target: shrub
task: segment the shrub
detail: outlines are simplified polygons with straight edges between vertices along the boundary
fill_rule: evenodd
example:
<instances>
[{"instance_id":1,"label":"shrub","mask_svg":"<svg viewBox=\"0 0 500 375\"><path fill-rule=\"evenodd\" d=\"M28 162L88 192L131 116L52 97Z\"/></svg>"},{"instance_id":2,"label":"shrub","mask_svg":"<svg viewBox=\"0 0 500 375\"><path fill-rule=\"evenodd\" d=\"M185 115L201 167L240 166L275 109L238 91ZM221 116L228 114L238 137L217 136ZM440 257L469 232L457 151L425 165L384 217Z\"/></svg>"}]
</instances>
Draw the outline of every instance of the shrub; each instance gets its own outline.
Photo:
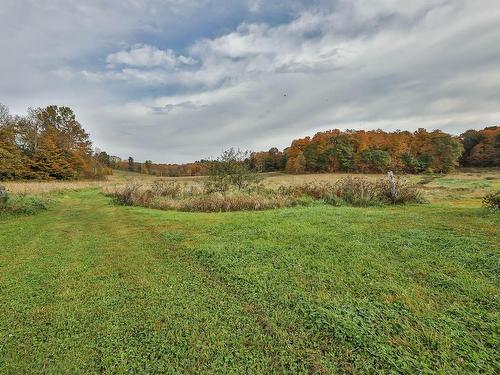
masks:
<instances>
[{"instance_id":1,"label":"shrub","mask_svg":"<svg viewBox=\"0 0 500 375\"><path fill-rule=\"evenodd\" d=\"M0 213L20 214L31 215L43 210L47 209L49 203L47 199L42 197L23 194L17 194L15 195L8 195L3 198L0 202Z\"/></svg>"},{"instance_id":2,"label":"shrub","mask_svg":"<svg viewBox=\"0 0 500 375\"><path fill-rule=\"evenodd\" d=\"M489 209L494 212L497 212L500 208L500 190L497 190L497 191L490 193L483 197L482 204L483 202L483 206Z\"/></svg>"},{"instance_id":3,"label":"shrub","mask_svg":"<svg viewBox=\"0 0 500 375\"><path fill-rule=\"evenodd\" d=\"M394 204L418 203L425 203L426 201L421 190L418 189L415 185L410 183L408 180L398 178L395 180L396 184L396 193L395 198L392 194L390 185L387 180L384 179L380 180L381 188L384 197L386 202Z\"/></svg>"},{"instance_id":4,"label":"shrub","mask_svg":"<svg viewBox=\"0 0 500 375\"><path fill-rule=\"evenodd\" d=\"M141 206L145 207L156 208L167 210L174 209L180 209L182 200L186 198L201 195L203 192L199 186L194 185L188 186L169 181L156 180L149 189L142 185L137 181L131 181L122 187L106 188L102 190L105 195L111 197L117 204Z\"/></svg>"},{"instance_id":5,"label":"shrub","mask_svg":"<svg viewBox=\"0 0 500 375\"><path fill-rule=\"evenodd\" d=\"M312 183L305 183L300 185L290 186L279 186L278 193L282 195L296 197L305 196L313 198L317 200L323 200L328 203L334 205L348 204L356 206L366 206L386 204L422 203L425 201L420 190L406 180L398 178L395 179L395 189L396 193L393 197L390 181L386 179L372 180L361 177L353 177L349 176L340 180L334 185L326 182Z\"/></svg>"},{"instance_id":6,"label":"shrub","mask_svg":"<svg viewBox=\"0 0 500 375\"><path fill-rule=\"evenodd\" d=\"M278 188L278 193L282 195L289 195L294 197L307 196L311 197L315 199L322 199L329 198L333 195L335 190L333 185L329 183L325 182L311 182L298 185L294 185L290 186L282 185Z\"/></svg>"},{"instance_id":7,"label":"shrub","mask_svg":"<svg viewBox=\"0 0 500 375\"><path fill-rule=\"evenodd\" d=\"M161 180L155 180L151 188L151 192L154 196L159 197L164 197L177 198L181 197L183 189L181 185L177 183L169 181Z\"/></svg>"},{"instance_id":8,"label":"shrub","mask_svg":"<svg viewBox=\"0 0 500 375\"><path fill-rule=\"evenodd\" d=\"M260 175L251 169L247 161L250 153L232 148L223 152L221 156L216 160L210 162L207 170L208 178L205 183L205 189L206 193L226 193L232 188L241 191L257 183L262 179Z\"/></svg>"},{"instance_id":9,"label":"shrub","mask_svg":"<svg viewBox=\"0 0 500 375\"><path fill-rule=\"evenodd\" d=\"M106 191L106 195L112 196L116 203L126 205L135 205L144 200L141 193L141 189L142 185L137 181L131 181L125 185L122 189L117 189L113 191Z\"/></svg>"},{"instance_id":10,"label":"shrub","mask_svg":"<svg viewBox=\"0 0 500 375\"><path fill-rule=\"evenodd\" d=\"M383 203L381 185L380 183L359 177L352 177L348 176L338 181L335 185L335 195L346 203L355 206L365 206L378 205Z\"/></svg>"},{"instance_id":11,"label":"shrub","mask_svg":"<svg viewBox=\"0 0 500 375\"><path fill-rule=\"evenodd\" d=\"M385 204L425 203L425 201L420 190L406 180L399 178L394 179L395 187L395 196L393 193L391 183L388 179L371 180L359 177L347 177L342 179L335 184L335 196L348 204L356 206L367 206ZM338 199L334 200L338 205Z\"/></svg>"},{"instance_id":12,"label":"shrub","mask_svg":"<svg viewBox=\"0 0 500 375\"><path fill-rule=\"evenodd\" d=\"M182 205L182 200L178 199L171 198L165 197L155 197L153 196L149 198L149 200L144 204L141 205L150 208L152 208L164 210L180 210Z\"/></svg>"}]
</instances>

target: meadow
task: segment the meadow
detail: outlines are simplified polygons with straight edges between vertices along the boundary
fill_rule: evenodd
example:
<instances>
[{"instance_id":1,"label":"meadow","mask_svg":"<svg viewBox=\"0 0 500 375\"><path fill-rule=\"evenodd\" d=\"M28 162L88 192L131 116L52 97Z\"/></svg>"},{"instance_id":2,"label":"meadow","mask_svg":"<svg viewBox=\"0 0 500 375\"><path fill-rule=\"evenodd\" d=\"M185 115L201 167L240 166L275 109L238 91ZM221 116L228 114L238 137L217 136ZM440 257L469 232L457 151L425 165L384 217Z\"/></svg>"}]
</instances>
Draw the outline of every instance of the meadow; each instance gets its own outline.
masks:
<instances>
[{"instance_id":1,"label":"meadow","mask_svg":"<svg viewBox=\"0 0 500 375\"><path fill-rule=\"evenodd\" d=\"M361 207L337 207L319 202L296 207L260 211L217 213L190 213L117 205L100 191L140 178L144 184L153 183L154 178L131 173L116 173L108 181L86 182L4 183L11 193L48 200L46 209L28 214L0 214L0 373L194 373L296 373L353 374L380 373L495 374L500 372L499 338L500 304L500 215L483 208L480 201L487 192L500 190L500 171L469 169L447 175L410 176L424 192L428 203L417 205ZM315 181L335 182L345 174L295 175L269 173L263 182L265 186L294 185ZM173 179L184 184L197 184L200 178Z\"/></svg>"}]
</instances>

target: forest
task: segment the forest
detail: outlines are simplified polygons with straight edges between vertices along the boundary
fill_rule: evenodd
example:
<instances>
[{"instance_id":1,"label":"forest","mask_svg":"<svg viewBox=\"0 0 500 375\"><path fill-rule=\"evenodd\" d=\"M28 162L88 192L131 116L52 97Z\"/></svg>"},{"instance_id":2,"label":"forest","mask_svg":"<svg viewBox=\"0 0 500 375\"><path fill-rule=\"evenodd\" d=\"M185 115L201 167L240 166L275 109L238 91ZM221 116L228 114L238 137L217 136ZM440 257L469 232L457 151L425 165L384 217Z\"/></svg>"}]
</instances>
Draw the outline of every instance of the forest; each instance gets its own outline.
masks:
<instances>
[{"instance_id":1,"label":"forest","mask_svg":"<svg viewBox=\"0 0 500 375\"><path fill-rule=\"evenodd\" d=\"M447 173L459 166L494 166L500 164L500 128L492 127L479 131L470 130L458 137L437 130L430 132L422 128L414 132L404 131L386 132L382 130L367 131L361 130L348 130L343 132L338 129L317 133L313 136L295 140L281 153L274 148L266 152L254 153L252 157L253 167L260 171L283 170L288 173L333 172L379 173L389 170L407 173Z\"/></svg>"},{"instance_id":2,"label":"forest","mask_svg":"<svg viewBox=\"0 0 500 375\"><path fill-rule=\"evenodd\" d=\"M263 152L251 152L244 161L250 169L260 172L282 171L291 174L331 172L377 173L388 171L413 174L424 173L448 173L458 167L495 167L500 165L500 127L493 126L478 130L469 130L457 137L438 130L431 131L421 128L414 132L406 131L387 132L382 130L349 130L343 131L336 129L317 133L313 136L293 140L290 146L281 151L275 147ZM0 104L0 180L54 180L98 179L111 174L113 169L136 172L150 175L175 177L206 175L210 164L214 160L204 160L183 164L154 163L150 160L136 162L131 155L126 161L101 150L94 150L89 135L78 121L72 109L68 107L52 105L45 108L29 108L25 116L12 116L5 105Z\"/></svg>"},{"instance_id":3,"label":"forest","mask_svg":"<svg viewBox=\"0 0 500 375\"><path fill-rule=\"evenodd\" d=\"M438 130L431 131L421 128L414 132L404 131L386 132L382 130L352 130L342 131L337 129L316 133L313 137L309 137L293 140L290 146L281 151L276 146L267 151L250 153L245 161L251 169L261 172L272 172L279 171L291 174L333 172L379 173L391 170L402 173L414 174L423 173L448 173L459 167L495 167L500 165L500 127L493 126L478 130L469 130L457 137ZM207 174L208 159L186 164L156 164L149 160L143 163L135 162L131 156L127 161L121 161L110 164L113 168L160 176L198 176Z\"/></svg>"}]
</instances>

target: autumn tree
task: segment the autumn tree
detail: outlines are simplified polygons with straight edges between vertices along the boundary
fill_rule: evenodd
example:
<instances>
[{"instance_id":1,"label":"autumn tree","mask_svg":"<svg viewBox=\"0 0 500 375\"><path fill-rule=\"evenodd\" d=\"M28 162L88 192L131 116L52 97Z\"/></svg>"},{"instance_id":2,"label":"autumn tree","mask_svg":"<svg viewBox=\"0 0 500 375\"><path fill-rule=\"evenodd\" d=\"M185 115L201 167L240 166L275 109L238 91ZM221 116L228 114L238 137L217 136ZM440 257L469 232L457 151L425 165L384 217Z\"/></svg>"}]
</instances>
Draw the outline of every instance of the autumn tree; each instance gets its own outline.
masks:
<instances>
[{"instance_id":1,"label":"autumn tree","mask_svg":"<svg viewBox=\"0 0 500 375\"><path fill-rule=\"evenodd\" d=\"M468 130L460 136L464 147L464 152L460 160L461 164L465 166L486 167L496 167L500 166L500 127L496 126L492 126L479 131L475 130Z\"/></svg>"},{"instance_id":2,"label":"autumn tree","mask_svg":"<svg viewBox=\"0 0 500 375\"><path fill-rule=\"evenodd\" d=\"M24 178L29 175L27 159L22 152L17 146L15 140L16 135L12 117L10 115L7 107L0 103L0 179L9 179Z\"/></svg>"},{"instance_id":3,"label":"autumn tree","mask_svg":"<svg viewBox=\"0 0 500 375\"><path fill-rule=\"evenodd\" d=\"M94 178L102 171L93 155L89 136L77 120L73 111L68 107L49 106L45 108L28 109L28 116L7 116L8 112L5 106L0 106L0 113L2 128L2 165L0 165L0 175L5 177L9 168L14 168L18 171L15 176L9 173L14 178L61 179L71 179L85 177ZM11 163L7 167L7 160L16 160ZM5 124L8 117L9 126Z\"/></svg>"}]
</instances>

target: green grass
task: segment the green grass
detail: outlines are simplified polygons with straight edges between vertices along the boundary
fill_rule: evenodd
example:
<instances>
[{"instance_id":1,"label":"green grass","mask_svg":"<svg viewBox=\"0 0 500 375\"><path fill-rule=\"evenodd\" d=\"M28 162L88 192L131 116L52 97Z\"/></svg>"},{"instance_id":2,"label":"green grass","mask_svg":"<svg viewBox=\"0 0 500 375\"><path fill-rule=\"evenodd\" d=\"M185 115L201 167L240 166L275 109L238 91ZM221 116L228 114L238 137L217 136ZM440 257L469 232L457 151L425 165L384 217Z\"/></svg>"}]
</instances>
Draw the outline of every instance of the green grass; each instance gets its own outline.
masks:
<instances>
[{"instance_id":1,"label":"green grass","mask_svg":"<svg viewBox=\"0 0 500 375\"><path fill-rule=\"evenodd\" d=\"M196 214L117 206L94 189L59 194L49 210L32 216L0 216L0 373L410 373L432 373L453 374L499 372L500 285L499 216L473 204L451 205L445 202L418 206L359 208L322 205L257 212Z\"/></svg>"}]
</instances>

